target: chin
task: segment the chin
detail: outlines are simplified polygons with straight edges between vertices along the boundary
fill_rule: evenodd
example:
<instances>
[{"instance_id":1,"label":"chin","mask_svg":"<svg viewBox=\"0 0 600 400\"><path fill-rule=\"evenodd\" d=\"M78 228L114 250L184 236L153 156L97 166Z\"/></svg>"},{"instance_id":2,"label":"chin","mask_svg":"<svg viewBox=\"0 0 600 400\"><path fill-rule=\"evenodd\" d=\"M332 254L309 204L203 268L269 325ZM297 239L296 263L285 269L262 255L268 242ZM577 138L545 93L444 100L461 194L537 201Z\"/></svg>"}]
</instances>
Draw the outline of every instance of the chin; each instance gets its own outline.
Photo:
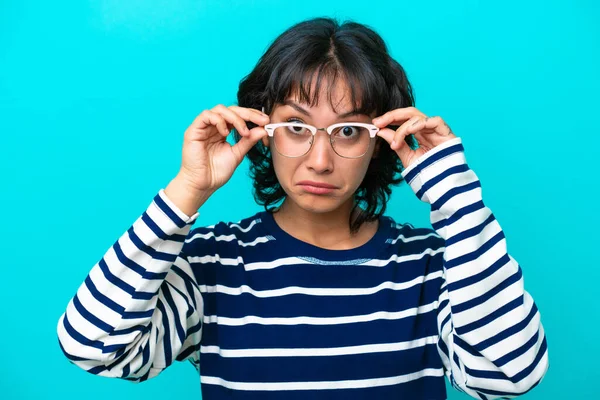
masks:
<instances>
[{"instance_id":1,"label":"chin","mask_svg":"<svg viewBox=\"0 0 600 400\"><path fill-rule=\"evenodd\" d=\"M341 199L337 197L326 196L308 195L304 195L299 196L295 196L289 199L295 203L301 208L309 212L319 214L324 213L328 213L337 210L346 202Z\"/></svg>"}]
</instances>

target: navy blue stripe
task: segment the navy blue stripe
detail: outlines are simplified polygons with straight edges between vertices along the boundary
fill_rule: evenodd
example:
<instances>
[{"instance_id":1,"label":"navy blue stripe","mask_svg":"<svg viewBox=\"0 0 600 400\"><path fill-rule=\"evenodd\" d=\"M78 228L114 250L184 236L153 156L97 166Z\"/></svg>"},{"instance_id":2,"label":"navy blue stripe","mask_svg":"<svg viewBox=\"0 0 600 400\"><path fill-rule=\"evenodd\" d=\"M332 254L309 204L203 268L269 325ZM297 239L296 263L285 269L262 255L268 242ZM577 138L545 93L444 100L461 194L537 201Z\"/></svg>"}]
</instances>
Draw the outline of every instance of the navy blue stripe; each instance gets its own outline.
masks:
<instances>
[{"instance_id":1,"label":"navy blue stripe","mask_svg":"<svg viewBox=\"0 0 600 400\"><path fill-rule=\"evenodd\" d=\"M454 187L449 190L437 200L431 204L431 210L434 211L440 210L447 201L460 194L468 192L481 187L480 180L475 181L461 186Z\"/></svg>"},{"instance_id":2,"label":"navy blue stripe","mask_svg":"<svg viewBox=\"0 0 600 400\"><path fill-rule=\"evenodd\" d=\"M424 160L405 176L405 180L409 183L415 178L418 173L434 163L440 160L445 157L457 152L464 152L464 149L461 143L454 145L442 150L438 150L436 154L431 154L428 158Z\"/></svg>"},{"instance_id":3,"label":"navy blue stripe","mask_svg":"<svg viewBox=\"0 0 600 400\"><path fill-rule=\"evenodd\" d=\"M151 258L160 260L165 261L173 262L176 258L178 254L171 254L157 251L152 247L144 243L135 232L132 227L126 232L128 232L130 239L140 251L142 251L150 256Z\"/></svg>"},{"instance_id":4,"label":"navy blue stripe","mask_svg":"<svg viewBox=\"0 0 600 400\"><path fill-rule=\"evenodd\" d=\"M520 267L518 270L508 277L498 285L484 293L472 299L456 305L452 305L452 312L455 314L468 310L479 305L483 303L502 291L520 280L522 276Z\"/></svg>"},{"instance_id":5,"label":"navy blue stripe","mask_svg":"<svg viewBox=\"0 0 600 400\"><path fill-rule=\"evenodd\" d=\"M81 303L79 299L77 293L73 298L73 303L75 308L83 318L84 318L89 322L98 328L108 333L113 331L115 327L113 327L102 320L88 311Z\"/></svg>"},{"instance_id":6,"label":"navy blue stripe","mask_svg":"<svg viewBox=\"0 0 600 400\"><path fill-rule=\"evenodd\" d=\"M96 340L92 340L86 337L82 334L77 331L69 322L66 313L63 319L63 325L68 334L75 340L81 344L103 350L104 346L102 342Z\"/></svg>"},{"instance_id":7,"label":"navy blue stripe","mask_svg":"<svg viewBox=\"0 0 600 400\"><path fill-rule=\"evenodd\" d=\"M179 217L167 204L160 196L160 194L156 194L154 198L155 203L160 209L162 211L180 228L186 227L186 222Z\"/></svg>"},{"instance_id":8,"label":"navy blue stripe","mask_svg":"<svg viewBox=\"0 0 600 400\"><path fill-rule=\"evenodd\" d=\"M166 367L168 367L173 361L171 344L170 324L166 311L160 299L157 304L157 308L161 311L162 317L162 330L164 334L162 341L164 347L165 355L165 359Z\"/></svg>"},{"instance_id":9,"label":"navy blue stripe","mask_svg":"<svg viewBox=\"0 0 600 400\"><path fill-rule=\"evenodd\" d=\"M460 174L469 170L468 164L462 164L458 165L452 167L448 169L443 173L428 180L427 182L423 183L422 187L416 192L416 196L420 199L422 199L424 194L431 188L441 181L445 179L449 176L456 174Z\"/></svg>"},{"instance_id":10,"label":"navy blue stripe","mask_svg":"<svg viewBox=\"0 0 600 400\"><path fill-rule=\"evenodd\" d=\"M132 332L136 331L140 331L142 334L148 331L148 326L140 325L136 325L131 327L122 329L120 330L114 330L111 334L111 336L126 335Z\"/></svg>"},{"instance_id":11,"label":"navy blue stripe","mask_svg":"<svg viewBox=\"0 0 600 400\"><path fill-rule=\"evenodd\" d=\"M106 370L108 369L105 366L101 365L88 369L87 372L97 375Z\"/></svg>"},{"instance_id":12,"label":"navy blue stripe","mask_svg":"<svg viewBox=\"0 0 600 400\"><path fill-rule=\"evenodd\" d=\"M438 272L442 269L442 252L439 257L432 260L426 253L421 259L399 262L393 261L382 267L354 265L342 265L296 264L283 265L272 269L246 270L245 264L230 265L224 266L217 263L210 263L204 264L192 263L192 267L200 284L212 286L218 284L230 287L239 287L243 285L248 285L255 290L259 291L277 289L288 286L294 286L312 288L368 288L375 287L386 281L397 283L407 282L422 277L426 274ZM415 254L406 250L403 255ZM244 258L246 265L251 261Z\"/></svg>"},{"instance_id":13,"label":"navy blue stripe","mask_svg":"<svg viewBox=\"0 0 600 400\"><path fill-rule=\"evenodd\" d=\"M182 325L182 322L178 314L178 310L171 293L167 288L175 289L169 282L165 281L166 285L165 286L165 290L163 290L163 294L167 304L170 309L171 309L174 316L173 320L175 325L176 331L180 342L183 343L186 338L186 332ZM188 309L189 311L189 304Z\"/></svg>"},{"instance_id":14,"label":"navy blue stripe","mask_svg":"<svg viewBox=\"0 0 600 400\"><path fill-rule=\"evenodd\" d=\"M476 236L482 232L487 226L495 220L495 216L491 212L487 219L482 223L472 228L466 230L446 239L445 242L446 247L461 241L468 238Z\"/></svg>"},{"instance_id":15,"label":"navy blue stripe","mask_svg":"<svg viewBox=\"0 0 600 400\"><path fill-rule=\"evenodd\" d=\"M490 266L486 268L480 272L476 274L448 284L449 291L455 291L460 289L474 284L479 282L492 275L501 268L511 261L508 254L504 253L499 259Z\"/></svg>"},{"instance_id":16,"label":"navy blue stripe","mask_svg":"<svg viewBox=\"0 0 600 400\"><path fill-rule=\"evenodd\" d=\"M150 371L150 369L148 369L148 371L143 375L139 378L140 383L141 382L145 382L144 381L148 380Z\"/></svg>"},{"instance_id":17,"label":"navy blue stripe","mask_svg":"<svg viewBox=\"0 0 600 400\"><path fill-rule=\"evenodd\" d=\"M176 265L171 265L171 271L178 275L182 279L186 287L186 291L189 295L189 299L193 302L193 307L196 311L198 309L198 305L196 301L196 296L194 296L194 293L199 291L197 284L192 279L192 278Z\"/></svg>"},{"instance_id":18,"label":"navy blue stripe","mask_svg":"<svg viewBox=\"0 0 600 400\"><path fill-rule=\"evenodd\" d=\"M448 359L450 359L450 356L448 348L446 344L443 340L439 340L438 345L439 349L443 352Z\"/></svg>"},{"instance_id":19,"label":"navy blue stripe","mask_svg":"<svg viewBox=\"0 0 600 400\"><path fill-rule=\"evenodd\" d=\"M191 345L186 348L182 350L176 358L177 361L184 361L193 354L198 351L199 347L199 345Z\"/></svg>"},{"instance_id":20,"label":"navy blue stripe","mask_svg":"<svg viewBox=\"0 0 600 400\"><path fill-rule=\"evenodd\" d=\"M523 304L523 300L521 297L517 297L512 301L497 309L491 313L479 319L461 327L456 327L456 333L460 335L464 335L469 332L487 325L491 323L498 318L502 316Z\"/></svg>"},{"instance_id":21,"label":"navy blue stripe","mask_svg":"<svg viewBox=\"0 0 600 400\"><path fill-rule=\"evenodd\" d=\"M147 213L148 212L144 212L141 217L141 219L147 226L159 239L163 240L167 240L168 238L168 234L164 232L161 228Z\"/></svg>"},{"instance_id":22,"label":"navy blue stripe","mask_svg":"<svg viewBox=\"0 0 600 400\"><path fill-rule=\"evenodd\" d=\"M547 342L545 336L544 338L534 360L531 364L515 375L510 380L514 382L519 382L532 373L534 369L538 366L541 361L547 350Z\"/></svg>"},{"instance_id":23,"label":"navy blue stripe","mask_svg":"<svg viewBox=\"0 0 600 400\"><path fill-rule=\"evenodd\" d=\"M262 382L266 379L270 382L325 381L370 379L416 373L423 369L443 369L436 344L432 343L421 347L399 351L368 353L334 356L336 355L318 356L242 357L230 358L212 353L201 353L200 358L204 364L203 373L210 376L217 376L229 381Z\"/></svg>"},{"instance_id":24,"label":"navy blue stripe","mask_svg":"<svg viewBox=\"0 0 600 400\"><path fill-rule=\"evenodd\" d=\"M129 311L123 312L122 317L124 319L136 319L151 318L152 315L154 311L153 309L149 309L151 310L143 311Z\"/></svg>"},{"instance_id":25,"label":"navy blue stripe","mask_svg":"<svg viewBox=\"0 0 600 400\"><path fill-rule=\"evenodd\" d=\"M331 296L321 296L298 294L292 294L284 296L260 298L248 293L237 295L232 295L216 292L203 293L205 315L217 315L221 317L240 318L250 315L256 315L258 309L261 317L279 317L284 318L300 316L321 317L338 317L370 314L376 312L400 312L437 301L442 276L418 285L398 291L389 289L384 289L369 295Z\"/></svg>"},{"instance_id":26,"label":"navy blue stripe","mask_svg":"<svg viewBox=\"0 0 600 400\"><path fill-rule=\"evenodd\" d=\"M466 342L459 336L453 333L454 343L455 346L459 347L473 356L481 358L482 356L480 352L479 352L469 344Z\"/></svg>"},{"instance_id":27,"label":"navy blue stripe","mask_svg":"<svg viewBox=\"0 0 600 400\"><path fill-rule=\"evenodd\" d=\"M448 314L444 320L442 321L441 328L442 330L445 326L445 325L451 321L451 313L448 313Z\"/></svg>"},{"instance_id":28,"label":"navy blue stripe","mask_svg":"<svg viewBox=\"0 0 600 400\"><path fill-rule=\"evenodd\" d=\"M142 354L142 366L146 366L148 364L150 356L150 346L152 345L150 342L150 338L144 346L143 345ZM150 323L148 328L152 329L153 325L154 324ZM158 339L158 334L157 337Z\"/></svg>"},{"instance_id":29,"label":"navy blue stripe","mask_svg":"<svg viewBox=\"0 0 600 400\"><path fill-rule=\"evenodd\" d=\"M145 279L150 280L164 280L167 274L167 272L156 273L147 271L141 266L132 260L127 257L122 250L120 244L117 242L114 243L113 248L118 259L121 263Z\"/></svg>"},{"instance_id":30,"label":"navy blue stripe","mask_svg":"<svg viewBox=\"0 0 600 400\"><path fill-rule=\"evenodd\" d=\"M380 343L404 342L426 337L439 335L437 324L437 309L429 312L397 320L377 320L366 322L331 325L312 325L302 324L289 326L285 325L271 325L251 324L240 326L230 326L213 323L205 323L202 328L202 345L208 346L214 345L229 349L237 349L271 347L284 348L313 348L317 343L319 347L338 347Z\"/></svg>"},{"instance_id":31,"label":"navy blue stripe","mask_svg":"<svg viewBox=\"0 0 600 400\"><path fill-rule=\"evenodd\" d=\"M131 295L133 299L141 299L148 300L152 298L157 293L141 292L137 292L134 287L128 284L110 272L109 268L104 259L101 259L99 263L100 268L104 275L107 280L127 293Z\"/></svg>"},{"instance_id":32,"label":"navy blue stripe","mask_svg":"<svg viewBox=\"0 0 600 400\"><path fill-rule=\"evenodd\" d=\"M524 354L537 343L540 335L539 329L525 344L514 350L508 353L494 361L494 364L499 367L500 367L520 356Z\"/></svg>"},{"instance_id":33,"label":"navy blue stripe","mask_svg":"<svg viewBox=\"0 0 600 400\"><path fill-rule=\"evenodd\" d=\"M445 266L447 269L462 265L474 260L475 260L499 242L505 238L503 231L499 231L499 232L480 246L480 247L469 253L453 259L446 261Z\"/></svg>"},{"instance_id":34,"label":"navy blue stripe","mask_svg":"<svg viewBox=\"0 0 600 400\"><path fill-rule=\"evenodd\" d=\"M195 333L201 329L202 327L203 322L201 321L196 324L190 327L189 326L186 335L189 336Z\"/></svg>"},{"instance_id":35,"label":"navy blue stripe","mask_svg":"<svg viewBox=\"0 0 600 400\"><path fill-rule=\"evenodd\" d=\"M494 336L475 345L475 348L480 352L493 345L523 330L529 324L536 314L538 310L536 305L533 303L532 308L526 318L513 326L508 328Z\"/></svg>"},{"instance_id":36,"label":"navy blue stripe","mask_svg":"<svg viewBox=\"0 0 600 400\"><path fill-rule=\"evenodd\" d=\"M473 204L463 207L455 212L453 215L448 218L439 221L432 224L433 229L437 231L443 228L452 224L457 221L464 216L482 209L486 207L481 199Z\"/></svg>"},{"instance_id":37,"label":"navy blue stripe","mask_svg":"<svg viewBox=\"0 0 600 400\"><path fill-rule=\"evenodd\" d=\"M124 311L124 308L100 292L96 287L88 274L85 280L86 286L94 298L99 302L103 304L107 307L119 314L122 315Z\"/></svg>"},{"instance_id":38,"label":"navy blue stripe","mask_svg":"<svg viewBox=\"0 0 600 400\"><path fill-rule=\"evenodd\" d=\"M88 361L88 359L87 358L83 358L73 355L66 351L59 339L58 342L61 350L68 359L73 362L80 361Z\"/></svg>"},{"instance_id":39,"label":"navy blue stripe","mask_svg":"<svg viewBox=\"0 0 600 400\"><path fill-rule=\"evenodd\" d=\"M545 354L547 350L547 345L546 338L544 338L539 350L533 363L527 367L522 371L511 379L506 379L514 382L518 382L530 374L537 366ZM472 389L482 393L485 393L492 396L509 396L514 397L522 395L530 391L540 383L542 379L537 379L530 387L523 391L518 392L514 391L510 392L493 390L485 388L474 387L468 386Z\"/></svg>"}]
</instances>

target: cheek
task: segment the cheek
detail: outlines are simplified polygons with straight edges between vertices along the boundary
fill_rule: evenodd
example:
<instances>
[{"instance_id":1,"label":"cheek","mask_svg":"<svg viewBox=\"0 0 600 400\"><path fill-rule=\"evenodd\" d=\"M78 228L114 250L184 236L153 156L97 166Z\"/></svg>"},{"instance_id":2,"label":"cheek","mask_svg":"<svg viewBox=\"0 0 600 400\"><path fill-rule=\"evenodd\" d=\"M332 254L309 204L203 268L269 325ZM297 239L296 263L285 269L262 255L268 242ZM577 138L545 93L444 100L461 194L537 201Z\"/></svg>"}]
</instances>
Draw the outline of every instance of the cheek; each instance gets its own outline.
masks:
<instances>
[{"instance_id":1,"label":"cheek","mask_svg":"<svg viewBox=\"0 0 600 400\"><path fill-rule=\"evenodd\" d=\"M281 156L277 152L272 153L272 157L275 174L281 186L284 188L288 187L290 182L292 178L293 171L295 171L296 167L294 163L294 160L285 158Z\"/></svg>"},{"instance_id":2,"label":"cheek","mask_svg":"<svg viewBox=\"0 0 600 400\"><path fill-rule=\"evenodd\" d=\"M353 186L356 188L361 184L365 176L369 166L370 160L371 159L359 160L356 164L347 167L346 171L352 171L352 175L348 177L348 181L351 181Z\"/></svg>"}]
</instances>

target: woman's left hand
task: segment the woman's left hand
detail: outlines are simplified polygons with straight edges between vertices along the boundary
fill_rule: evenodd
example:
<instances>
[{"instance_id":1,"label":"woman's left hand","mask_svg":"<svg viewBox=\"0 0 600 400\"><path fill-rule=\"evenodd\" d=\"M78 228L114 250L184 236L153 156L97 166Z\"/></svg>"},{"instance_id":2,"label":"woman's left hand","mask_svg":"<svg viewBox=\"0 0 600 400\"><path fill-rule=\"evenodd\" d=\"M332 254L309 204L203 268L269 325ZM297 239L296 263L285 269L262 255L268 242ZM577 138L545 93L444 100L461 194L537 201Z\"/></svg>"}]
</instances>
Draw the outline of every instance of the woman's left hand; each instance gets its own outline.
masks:
<instances>
[{"instance_id":1,"label":"woman's left hand","mask_svg":"<svg viewBox=\"0 0 600 400\"><path fill-rule=\"evenodd\" d=\"M381 137L389 143L392 149L396 151L405 169L422 155L440 144L456 137L448 125L438 116L432 117L428 117L416 108L412 107L400 108L388 112L374 119L372 123L380 129L377 135ZM412 133L418 142L419 147L414 150L406 143L405 138ZM385 127L389 125L397 125L402 123L398 129L394 130Z\"/></svg>"}]
</instances>

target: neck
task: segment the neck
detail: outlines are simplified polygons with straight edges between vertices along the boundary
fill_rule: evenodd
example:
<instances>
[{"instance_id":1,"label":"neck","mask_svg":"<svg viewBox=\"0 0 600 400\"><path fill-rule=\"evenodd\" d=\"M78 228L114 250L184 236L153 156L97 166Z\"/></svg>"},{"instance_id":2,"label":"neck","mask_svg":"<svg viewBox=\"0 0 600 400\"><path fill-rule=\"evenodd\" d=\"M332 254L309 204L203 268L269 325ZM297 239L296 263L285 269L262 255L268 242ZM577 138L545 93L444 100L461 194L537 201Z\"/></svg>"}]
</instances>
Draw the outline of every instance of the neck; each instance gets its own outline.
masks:
<instances>
[{"instance_id":1,"label":"neck","mask_svg":"<svg viewBox=\"0 0 600 400\"><path fill-rule=\"evenodd\" d=\"M318 247L334 250L339 250L355 248L367 242L374 234L377 229L377 222L366 223L362 225L358 232L354 234L350 233L349 220L353 205L353 198L336 210L323 213L317 213L305 210L287 198L274 214L275 220L280 227L293 237Z\"/></svg>"}]
</instances>

